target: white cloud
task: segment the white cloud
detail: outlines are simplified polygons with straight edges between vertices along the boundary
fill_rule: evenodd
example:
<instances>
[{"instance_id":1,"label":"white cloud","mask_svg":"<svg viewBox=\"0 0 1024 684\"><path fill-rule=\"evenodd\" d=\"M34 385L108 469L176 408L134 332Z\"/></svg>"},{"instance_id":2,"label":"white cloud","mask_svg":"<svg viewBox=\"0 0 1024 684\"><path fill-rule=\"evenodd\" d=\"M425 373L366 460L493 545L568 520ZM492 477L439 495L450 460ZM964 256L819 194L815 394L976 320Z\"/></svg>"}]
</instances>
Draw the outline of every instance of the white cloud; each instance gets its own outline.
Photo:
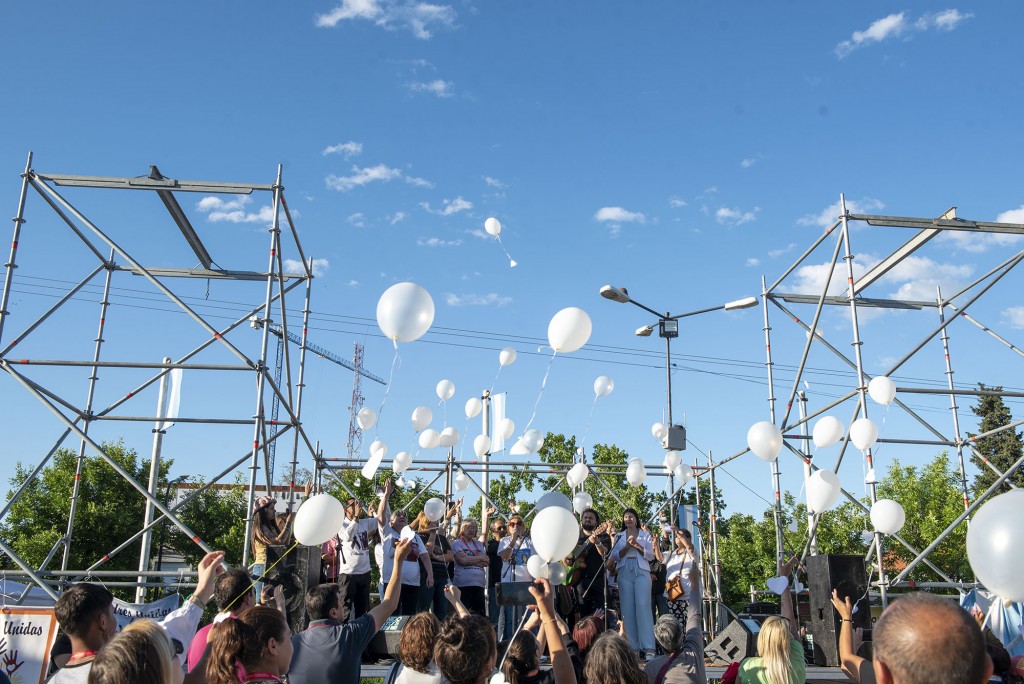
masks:
<instances>
[{"instance_id":1,"label":"white cloud","mask_svg":"<svg viewBox=\"0 0 1024 684\"><path fill-rule=\"evenodd\" d=\"M768 256L773 259L791 251L796 248L796 243L789 243L785 248L781 248L770 250L767 253Z\"/></svg>"},{"instance_id":2,"label":"white cloud","mask_svg":"<svg viewBox=\"0 0 1024 684\"><path fill-rule=\"evenodd\" d=\"M816 214L807 214L796 220L798 225L813 226L819 226L824 229L830 228L840 215L841 211L840 203L838 201L826 207ZM846 200L847 210L853 214L866 214L883 209L885 206L883 202L872 198L863 198L859 200Z\"/></svg>"},{"instance_id":3,"label":"white cloud","mask_svg":"<svg viewBox=\"0 0 1024 684\"><path fill-rule=\"evenodd\" d=\"M760 259L751 257L746 259L745 266L752 267L760 265Z\"/></svg>"},{"instance_id":4,"label":"white cloud","mask_svg":"<svg viewBox=\"0 0 1024 684\"><path fill-rule=\"evenodd\" d=\"M443 208L435 210L430 207L430 204L426 202L420 203L420 206L429 212L443 216L449 216L467 210L472 209L473 205L470 201L463 199L460 195L453 200L443 199Z\"/></svg>"},{"instance_id":5,"label":"white cloud","mask_svg":"<svg viewBox=\"0 0 1024 684\"><path fill-rule=\"evenodd\" d=\"M347 218L348 223L357 228L366 228L365 215L361 212L350 214Z\"/></svg>"},{"instance_id":6,"label":"white cloud","mask_svg":"<svg viewBox=\"0 0 1024 684\"><path fill-rule=\"evenodd\" d=\"M897 14L891 14L881 19L874 21L866 30L854 32L849 40L845 40L836 45L835 52L839 58L843 58L859 47L876 43L901 34L907 28L906 15L905 11Z\"/></svg>"},{"instance_id":7,"label":"white cloud","mask_svg":"<svg viewBox=\"0 0 1024 684\"><path fill-rule=\"evenodd\" d=\"M632 223L645 223L647 219L643 213L629 211L621 207L602 207L594 214L594 219L599 222Z\"/></svg>"},{"instance_id":8,"label":"white cloud","mask_svg":"<svg viewBox=\"0 0 1024 684\"><path fill-rule=\"evenodd\" d=\"M485 230L478 228L474 229L470 229L466 231L469 234L474 237L485 240L492 240L496 238L485 231Z\"/></svg>"},{"instance_id":9,"label":"white cloud","mask_svg":"<svg viewBox=\"0 0 1024 684\"><path fill-rule=\"evenodd\" d=\"M417 240L417 246L436 247L448 247L459 246L463 244L463 240L459 239L451 240L445 240L436 237L424 238L422 237Z\"/></svg>"},{"instance_id":10,"label":"white cloud","mask_svg":"<svg viewBox=\"0 0 1024 684\"><path fill-rule=\"evenodd\" d=\"M434 187L434 184L428 180L423 178L417 177L406 176L405 179L406 183L418 187L426 188L430 189Z\"/></svg>"},{"instance_id":11,"label":"white cloud","mask_svg":"<svg viewBox=\"0 0 1024 684\"><path fill-rule=\"evenodd\" d=\"M247 211L246 207L253 200L247 196L242 196L229 200L225 200L219 197L208 196L203 198L197 203L196 208L200 211L207 214L207 218L210 222L251 223L262 223L269 224L273 222L274 213L272 205L265 205L253 212Z\"/></svg>"},{"instance_id":12,"label":"white cloud","mask_svg":"<svg viewBox=\"0 0 1024 684\"><path fill-rule=\"evenodd\" d=\"M745 168L744 169L752 167L756 162L756 158L744 158L740 163L741 168Z\"/></svg>"},{"instance_id":13,"label":"white cloud","mask_svg":"<svg viewBox=\"0 0 1024 684\"><path fill-rule=\"evenodd\" d=\"M738 226L755 221L760 208L756 206L753 210L745 211L736 208L720 207L715 214L716 221L720 224Z\"/></svg>"},{"instance_id":14,"label":"white cloud","mask_svg":"<svg viewBox=\"0 0 1024 684\"><path fill-rule=\"evenodd\" d=\"M444 293L446 303L450 306L456 307L465 306L504 306L512 302L514 298L507 296L502 296L495 293L490 293L482 295L472 294L465 294L459 295L452 293Z\"/></svg>"},{"instance_id":15,"label":"white cloud","mask_svg":"<svg viewBox=\"0 0 1024 684\"><path fill-rule=\"evenodd\" d=\"M400 222L405 220L407 218L407 214L401 211L397 211L390 219L390 225L394 225Z\"/></svg>"},{"instance_id":16,"label":"white cloud","mask_svg":"<svg viewBox=\"0 0 1024 684\"><path fill-rule=\"evenodd\" d=\"M674 208L681 208L687 206L687 202L677 196L671 196L668 201L669 205Z\"/></svg>"},{"instance_id":17,"label":"white cloud","mask_svg":"<svg viewBox=\"0 0 1024 684\"><path fill-rule=\"evenodd\" d=\"M333 174L327 176L326 185L332 189L344 192L377 181L389 181L401 176L402 172L398 169L392 168L384 164L380 164L371 167L360 168L356 166L352 167L353 176L337 176Z\"/></svg>"},{"instance_id":18,"label":"white cloud","mask_svg":"<svg viewBox=\"0 0 1024 684\"><path fill-rule=\"evenodd\" d=\"M1012 327L1018 329L1024 329L1024 306L1017 306L1008 308L1002 312L1001 317Z\"/></svg>"},{"instance_id":19,"label":"white cloud","mask_svg":"<svg viewBox=\"0 0 1024 684\"><path fill-rule=\"evenodd\" d=\"M841 41L835 48L836 55L841 59L847 56L856 49L899 37L913 32L921 32L933 30L943 32L950 32L968 19L973 18L974 14L954 9L949 9L936 13L925 13L912 22L908 18L906 12L894 13L875 21L864 31L855 31L848 40Z\"/></svg>"},{"instance_id":20,"label":"white cloud","mask_svg":"<svg viewBox=\"0 0 1024 684\"><path fill-rule=\"evenodd\" d=\"M333 154L338 154L343 156L346 160L354 156L361 154L363 147L361 143L353 141L327 146L322 153L325 156Z\"/></svg>"},{"instance_id":21,"label":"white cloud","mask_svg":"<svg viewBox=\"0 0 1024 684\"><path fill-rule=\"evenodd\" d=\"M350 287L357 287L360 285L359 281L355 280L356 279L351 279L348 283L349 288Z\"/></svg>"},{"instance_id":22,"label":"white cloud","mask_svg":"<svg viewBox=\"0 0 1024 684\"><path fill-rule=\"evenodd\" d=\"M454 93L453 89L454 83L450 81L446 81L442 79L437 79L427 82L412 82L405 85L409 91L415 93L428 93L443 98L451 97Z\"/></svg>"},{"instance_id":23,"label":"white cloud","mask_svg":"<svg viewBox=\"0 0 1024 684\"><path fill-rule=\"evenodd\" d=\"M312 272L315 277L319 277L326 274L330 266L328 259L324 258L314 258L312 261ZM292 274L304 274L305 270L301 261L292 259L284 259L283 264L284 272Z\"/></svg>"},{"instance_id":24,"label":"white cloud","mask_svg":"<svg viewBox=\"0 0 1024 684\"><path fill-rule=\"evenodd\" d=\"M1023 235L1004 233L989 233L947 230L942 232L938 239L951 244L956 248L971 253L981 253L993 248L1019 245L1024 239ZM1024 224L1024 205L1018 208L1002 212L996 217L995 222Z\"/></svg>"},{"instance_id":25,"label":"white cloud","mask_svg":"<svg viewBox=\"0 0 1024 684\"><path fill-rule=\"evenodd\" d=\"M507 186L502 182L498 179L493 177L487 176L483 176L484 182L490 187L498 189L505 189Z\"/></svg>"},{"instance_id":26,"label":"white cloud","mask_svg":"<svg viewBox=\"0 0 1024 684\"><path fill-rule=\"evenodd\" d=\"M429 39L438 28L453 28L457 14L450 5L439 5L421 0L342 0L340 5L326 13L317 15L315 20L316 26L327 28L335 27L342 22L350 20L360 20L371 21L376 25L388 30L409 30L416 38Z\"/></svg>"},{"instance_id":27,"label":"white cloud","mask_svg":"<svg viewBox=\"0 0 1024 684\"><path fill-rule=\"evenodd\" d=\"M930 27L940 31L951 31L958 27L961 22L974 17L974 14L968 12L962 13L958 10L954 8L941 11L937 13L927 13L920 18L915 23L915 27L919 30L928 30Z\"/></svg>"}]
</instances>

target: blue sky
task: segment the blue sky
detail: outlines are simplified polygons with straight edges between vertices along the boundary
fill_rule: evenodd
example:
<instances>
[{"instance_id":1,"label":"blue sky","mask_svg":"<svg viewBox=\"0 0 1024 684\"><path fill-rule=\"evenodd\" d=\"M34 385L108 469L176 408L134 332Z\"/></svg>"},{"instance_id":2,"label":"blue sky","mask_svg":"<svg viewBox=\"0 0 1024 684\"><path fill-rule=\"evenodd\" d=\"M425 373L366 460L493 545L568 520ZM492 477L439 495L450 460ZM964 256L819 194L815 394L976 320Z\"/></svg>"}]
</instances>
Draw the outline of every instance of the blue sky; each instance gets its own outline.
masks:
<instances>
[{"instance_id":1,"label":"blue sky","mask_svg":"<svg viewBox=\"0 0 1024 684\"><path fill-rule=\"evenodd\" d=\"M513 345L521 355L494 386L509 393L510 415L522 430L537 397L550 352L539 350L552 314L569 305L588 310L595 328L587 348L555 360L534 427L620 446L654 466L663 457L649 427L663 417L665 384L661 340L632 335L650 316L597 296L603 284L627 287L639 302L677 314L760 293L762 274L772 283L831 221L841 191L856 211L929 218L956 204L961 218L1024 222L1018 167L1021 93L1013 76L1024 57L1017 34L1023 10L1013 2L959 7L932 3L555 3L328 1L307 3L109 3L98 6L17 4L3 8L3 131L0 153L11 217L27 152L40 172L141 176L155 163L167 177L270 184L279 162L307 255L317 259L310 340L344 356L365 341L367 369L387 378L394 353L373 322L377 298L391 284L409 279L429 289L437 306L434 328L420 341L404 346L379 431L394 453L415 443L408 417L415 405L430 405L442 423L433 386L444 377L456 383L447 421L467 434L462 405L494 382L499 349ZM761 309L688 318L674 347L674 410L695 446L720 458L744 448L748 425L768 417ZM4 344L94 264L38 197L30 198ZM108 358L153 361L185 352L204 338L181 314L166 314L145 281L119 273L108 323ZM194 261L155 198L140 194L69 190L65 195L147 265L192 266ZM1020 242L939 237L879 285L873 296L933 299L936 285L950 294L1020 249ZM268 198L179 196L218 264L226 268L265 269ZM307 431L331 455L340 455L347 431L351 374L312 358L304 409ZM60 432L58 424L7 378L0 388L5 462L37 460ZM251 431L177 425L164 442L177 472L210 475L245 452ZM951 341L957 383L1024 386L1017 357L959 320ZM92 287L25 346L25 357L88 359L96 326L98 291ZM865 371L880 373L938 323L935 310L863 316ZM181 415L248 417L254 402L250 378L185 376ZM767 466L747 455L719 479L732 511L758 512L772 496ZM215 322L263 299L261 286L192 282L176 287ZM975 306L976 317L1012 341L1024 326L1017 275L1012 273ZM805 336L772 307L777 396L785 403ZM851 375L816 347L806 377L812 411L853 387ZM910 236L904 229L857 228L852 235L858 270L877 261ZM942 386L942 349L935 341L897 374L897 385ZM37 369L32 376L82 404L87 372ZM818 291L832 240L780 289ZM95 427L100 438L124 437L143 454L149 451L150 427L118 422ZM912 420L871 406L887 437L928 438ZM821 326L835 346L850 351L849 313L829 310ZM140 376L111 370L99 384L97 404L106 406ZM910 402L949 433L949 398L913 396ZM877 460L923 462L936 448L884 445ZM502 243L519 265L511 270L500 246L481 231L488 215L503 221ZM851 454L840 471L844 484L860 492L861 462ZM784 488L800 490L800 463L783 456ZM613 377L617 389L594 405L592 383L599 374ZM233 339L247 354L258 354L258 335L242 328ZM127 415L150 415L157 400L151 389ZM380 407L382 387L366 383L367 406ZM977 424L961 399L964 429ZM214 364L230 360L220 349L206 358ZM851 406L834 413L848 423Z\"/></svg>"}]
</instances>

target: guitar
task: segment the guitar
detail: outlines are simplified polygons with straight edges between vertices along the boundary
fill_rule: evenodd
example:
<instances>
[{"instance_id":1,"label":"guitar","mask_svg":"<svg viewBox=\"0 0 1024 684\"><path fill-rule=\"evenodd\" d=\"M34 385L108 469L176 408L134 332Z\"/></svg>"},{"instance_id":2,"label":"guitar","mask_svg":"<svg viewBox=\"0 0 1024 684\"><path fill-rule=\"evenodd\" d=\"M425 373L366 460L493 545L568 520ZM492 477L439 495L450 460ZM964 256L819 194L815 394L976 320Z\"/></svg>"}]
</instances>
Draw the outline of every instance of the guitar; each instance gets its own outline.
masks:
<instances>
[{"instance_id":1,"label":"guitar","mask_svg":"<svg viewBox=\"0 0 1024 684\"><path fill-rule=\"evenodd\" d=\"M587 565L585 560L587 548L592 545L587 536L573 551L565 560L565 564L567 567L567 575L565 584L568 586L577 586L582 580ZM608 527L608 523L602 523L590 533L595 536L604 533Z\"/></svg>"}]
</instances>

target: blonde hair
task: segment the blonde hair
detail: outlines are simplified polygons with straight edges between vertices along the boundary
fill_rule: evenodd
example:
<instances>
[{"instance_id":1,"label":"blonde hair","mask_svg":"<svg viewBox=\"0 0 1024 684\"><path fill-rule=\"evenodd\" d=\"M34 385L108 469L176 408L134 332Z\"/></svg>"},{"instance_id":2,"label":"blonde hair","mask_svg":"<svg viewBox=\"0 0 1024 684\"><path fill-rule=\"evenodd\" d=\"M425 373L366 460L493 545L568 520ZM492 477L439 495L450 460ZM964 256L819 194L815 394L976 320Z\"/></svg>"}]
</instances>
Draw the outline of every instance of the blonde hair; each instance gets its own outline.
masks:
<instances>
[{"instance_id":1,"label":"blonde hair","mask_svg":"<svg viewBox=\"0 0 1024 684\"><path fill-rule=\"evenodd\" d=\"M459 536L464 536L466 528L471 525L479 525L477 519L472 517L468 517L463 519L459 527Z\"/></svg>"},{"instance_id":2,"label":"blonde hair","mask_svg":"<svg viewBox=\"0 0 1024 684\"><path fill-rule=\"evenodd\" d=\"M174 647L166 633L154 620L140 619L129 624L99 651L93 663L88 680L100 684L171 684L174 680Z\"/></svg>"},{"instance_id":3,"label":"blonde hair","mask_svg":"<svg viewBox=\"0 0 1024 684\"><path fill-rule=\"evenodd\" d=\"M795 681L796 677L793 665L791 661L791 637L788 620L779 616L770 616L762 623L758 636L757 643L758 653L762 660L765 678L769 684L790 684Z\"/></svg>"}]
</instances>

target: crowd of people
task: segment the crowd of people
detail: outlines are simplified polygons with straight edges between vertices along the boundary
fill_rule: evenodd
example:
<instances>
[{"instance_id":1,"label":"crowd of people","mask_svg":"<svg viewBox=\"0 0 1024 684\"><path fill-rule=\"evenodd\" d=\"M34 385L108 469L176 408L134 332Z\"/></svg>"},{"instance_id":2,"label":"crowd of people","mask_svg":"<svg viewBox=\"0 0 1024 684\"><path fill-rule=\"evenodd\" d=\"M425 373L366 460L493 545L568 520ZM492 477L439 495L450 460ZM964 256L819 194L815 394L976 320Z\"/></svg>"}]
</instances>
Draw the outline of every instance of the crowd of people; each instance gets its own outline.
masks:
<instances>
[{"instance_id":1,"label":"crowd of people","mask_svg":"<svg viewBox=\"0 0 1024 684\"><path fill-rule=\"evenodd\" d=\"M275 503L260 498L255 504L253 544L256 564L249 569L225 569L222 552L209 553L199 564L196 590L183 605L160 621L138 619L118 633L111 593L97 584L79 583L64 591L54 608L61 630L70 640L71 657L47 680L54 683L167 684L206 682L213 684L359 682L363 657L372 639L393 615L404 615L396 657L383 684L480 684L499 680L511 684L667 684L707 682L701 569L689 531L667 525L655 535L630 508L616 521L603 521L596 510L581 513L579 543L565 562L568 571L564 583L532 578L527 567L533 549L525 519L516 513L505 519L491 508L488 535L482 536L478 520L461 517L460 502L453 503L439 522L389 506L393 487L388 481L371 512L353 497L345 502L345 520L336 537L324 545L322 583L309 588L304 601L306 628L293 634L280 586L263 582L269 547L289 540L288 517L265 514ZM976 621L954 602L928 594L914 594L894 601L875 627L873 662L858 657L853 646L851 603L836 596L832 600L840 620L839 648L845 674L856 683L983 682L993 674L993 662L1008 682L1015 662L1003 661ZM741 683L796 684L807 680L803 644L790 593L783 591L779 615L765 618L757 635L757 655L736 664L726 675ZM201 615L211 599L218 611L211 623L200 627ZM779 565L779 575L788 577L796 568L794 559ZM371 559L373 555L382 580L373 588Z\"/></svg>"}]
</instances>

